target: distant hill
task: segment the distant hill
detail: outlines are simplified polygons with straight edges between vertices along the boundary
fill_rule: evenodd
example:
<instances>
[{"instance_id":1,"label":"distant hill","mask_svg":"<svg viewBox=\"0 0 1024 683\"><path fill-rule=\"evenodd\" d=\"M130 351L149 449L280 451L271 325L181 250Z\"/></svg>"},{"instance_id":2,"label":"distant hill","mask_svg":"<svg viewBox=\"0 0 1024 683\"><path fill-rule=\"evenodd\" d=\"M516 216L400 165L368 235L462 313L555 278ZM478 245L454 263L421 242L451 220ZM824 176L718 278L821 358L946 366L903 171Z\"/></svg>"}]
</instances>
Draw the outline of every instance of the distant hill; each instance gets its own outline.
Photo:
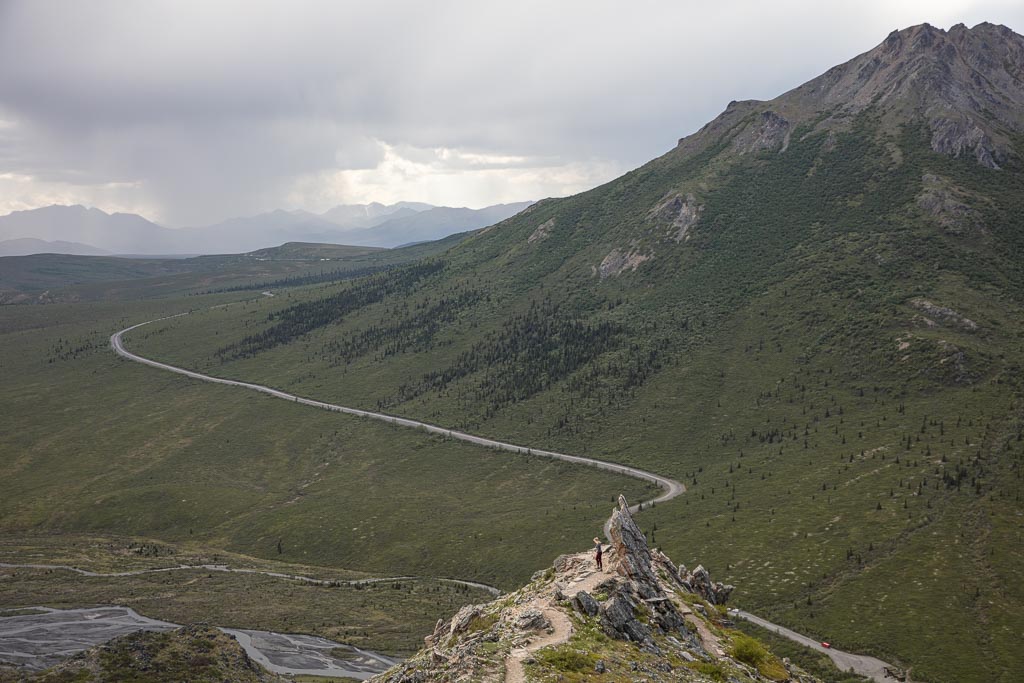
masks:
<instances>
[{"instance_id":1,"label":"distant hill","mask_svg":"<svg viewBox=\"0 0 1024 683\"><path fill-rule=\"evenodd\" d=\"M324 260L353 257L382 251L382 248L373 247L301 242L288 242L279 246L252 251L247 255L257 259L276 260Z\"/></svg>"},{"instance_id":2,"label":"distant hill","mask_svg":"<svg viewBox=\"0 0 1024 683\"><path fill-rule=\"evenodd\" d=\"M452 234L486 227L511 217L530 206L533 202L521 202L509 204L500 204L478 209L443 207L436 207L409 215L398 216L368 229L345 232L344 240L346 244L392 247L436 240Z\"/></svg>"},{"instance_id":3,"label":"distant hill","mask_svg":"<svg viewBox=\"0 0 1024 683\"><path fill-rule=\"evenodd\" d=\"M76 242L60 241L49 241L32 238L19 238L0 241L0 256L20 256L45 253L77 255L109 255L110 252L89 245Z\"/></svg>"},{"instance_id":4,"label":"distant hill","mask_svg":"<svg viewBox=\"0 0 1024 683\"><path fill-rule=\"evenodd\" d=\"M52 251L77 254L108 254L148 256L243 253L291 242L387 247L437 240L454 234L487 226L513 215L530 203L498 205L477 209L438 207L412 201L393 204L340 205L320 215L300 210L293 211L277 210L252 216L233 218L209 226L167 229L135 214L110 214L95 208L56 205L0 216L0 243L15 240L58 241L80 247L49 247L31 242L21 242L9 246L11 253L0 251L0 255L19 255Z\"/></svg>"}]
</instances>

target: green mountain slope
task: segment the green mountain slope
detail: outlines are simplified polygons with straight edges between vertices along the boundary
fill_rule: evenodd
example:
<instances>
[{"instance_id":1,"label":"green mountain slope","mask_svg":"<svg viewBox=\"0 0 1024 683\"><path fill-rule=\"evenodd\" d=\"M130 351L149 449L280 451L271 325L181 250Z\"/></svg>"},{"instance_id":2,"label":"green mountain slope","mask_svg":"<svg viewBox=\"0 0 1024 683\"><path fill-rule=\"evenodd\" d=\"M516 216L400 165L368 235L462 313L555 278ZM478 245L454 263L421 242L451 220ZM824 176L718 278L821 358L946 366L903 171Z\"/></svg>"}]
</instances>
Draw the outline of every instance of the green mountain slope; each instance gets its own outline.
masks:
<instances>
[{"instance_id":1,"label":"green mountain slope","mask_svg":"<svg viewBox=\"0 0 1024 683\"><path fill-rule=\"evenodd\" d=\"M1021 368L1024 350L1024 38L1002 27L984 24L943 32L924 25L893 34L875 49L770 102L739 102L669 153L612 182L574 197L545 201L464 241L439 257L353 282L310 288L240 308L213 309L138 331L128 342L138 352L226 376L252 379L327 400L385 410L486 434L638 465L688 482L690 494L639 516L646 531L674 557L711 564L715 573L736 585L739 604L842 646L913 666L918 679L934 681L1010 680L1024 665L1017 638L1024 629L1024 562L1020 557L1022 419Z\"/></svg>"}]
</instances>

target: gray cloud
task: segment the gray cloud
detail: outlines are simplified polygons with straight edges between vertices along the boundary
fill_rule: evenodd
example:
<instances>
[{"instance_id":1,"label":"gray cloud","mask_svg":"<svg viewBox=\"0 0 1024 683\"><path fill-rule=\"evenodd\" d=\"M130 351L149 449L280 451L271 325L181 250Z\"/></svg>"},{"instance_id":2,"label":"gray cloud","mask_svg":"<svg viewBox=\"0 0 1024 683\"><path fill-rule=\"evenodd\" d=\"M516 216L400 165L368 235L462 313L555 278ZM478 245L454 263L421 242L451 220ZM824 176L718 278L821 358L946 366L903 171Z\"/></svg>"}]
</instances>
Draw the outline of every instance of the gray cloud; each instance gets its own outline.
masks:
<instances>
[{"instance_id":1,"label":"gray cloud","mask_svg":"<svg viewBox=\"0 0 1024 683\"><path fill-rule=\"evenodd\" d=\"M541 2L151 2L109 1L44 3L0 0L0 195L8 196L8 210L60 198L147 210L171 225L202 223L281 206L324 208L334 203L403 197L456 204L481 204L576 191L660 154L719 112L731 99L770 98L879 43L889 31L925 20L940 26L989 20L1021 30L1024 12L1017 2L790 2Z\"/></svg>"}]
</instances>

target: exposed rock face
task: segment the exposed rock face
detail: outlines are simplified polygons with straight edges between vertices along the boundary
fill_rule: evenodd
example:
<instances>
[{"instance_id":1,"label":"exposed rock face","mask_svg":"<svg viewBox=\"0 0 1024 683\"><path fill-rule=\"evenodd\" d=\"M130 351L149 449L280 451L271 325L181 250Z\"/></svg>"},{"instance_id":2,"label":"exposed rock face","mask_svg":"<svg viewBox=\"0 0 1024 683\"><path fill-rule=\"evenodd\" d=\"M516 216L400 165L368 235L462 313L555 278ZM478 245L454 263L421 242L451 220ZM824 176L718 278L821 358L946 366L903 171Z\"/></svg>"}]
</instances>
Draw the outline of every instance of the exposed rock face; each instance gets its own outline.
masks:
<instances>
[{"instance_id":1,"label":"exposed rock face","mask_svg":"<svg viewBox=\"0 0 1024 683\"><path fill-rule=\"evenodd\" d=\"M968 365L968 358L964 351L954 344L945 340L938 340L935 345L939 356L938 361L938 367L946 379L956 384L968 385L974 383L977 379L976 374L972 372Z\"/></svg>"},{"instance_id":2,"label":"exposed rock face","mask_svg":"<svg viewBox=\"0 0 1024 683\"><path fill-rule=\"evenodd\" d=\"M653 254L647 253L641 253L634 248L628 252L616 247L604 258L596 270L601 279L619 275L627 270L635 271L640 265L651 258Z\"/></svg>"},{"instance_id":3,"label":"exposed rock face","mask_svg":"<svg viewBox=\"0 0 1024 683\"><path fill-rule=\"evenodd\" d=\"M968 196L966 192L956 187L947 179L931 174L925 174L922 178L923 189L917 200L917 206L936 221L945 231L952 234L961 235L986 231L976 211L967 204Z\"/></svg>"},{"instance_id":4,"label":"exposed rock face","mask_svg":"<svg viewBox=\"0 0 1024 683\"><path fill-rule=\"evenodd\" d=\"M651 630L637 619L636 614L638 603L631 597L627 589L616 592L600 609L600 622L605 633L611 637L621 640L628 640L640 643L650 640Z\"/></svg>"},{"instance_id":5,"label":"exposed rock face","mask_svg":"<svg viewBox=\"0 0 1024 683\"><path fill-rule=\"evenodd\" d=\"M682 581L691 591L700 595L711 604L716 605L725 604L734 589L734 586L712 581L708 572L702 565L698 565L692 572L687 572L685 566L679 565L679 574L683 577Z\"/></svg>"},{"instance_id":6,"label":"exposed rock face","mask_svg":"<svg viewBox=\"0 0 1024 683\"><path fill-rule=\"evenodd\" d=\"M678 243L690 239L690 230L698 221L704 210L704 206L698 203L695 197L692 193L687 194L685 198L676 192L667 196L648 212L647 220L664 228L668 237Z\"/></svg>"},{"instance_id":7,"label":"exposed rock face","mask_svg":"<svg viewBox=\"0 0 1024 683\"><path fill-rule=\"evenodd\" d=\"M542 612L536 609L528 609L519 614L514 625L519 631L538 630L547 629L551 624L544 616Z\"/></svg>"},{"instance_id":8,"label":"exposed rock face","mask_svg":"<svg viewBox=\"0 0 1024 683\"><path fill-rule=\"evenodd\" d=\"M481 612L481 607L477 605L469 605L460 609L452 619L450 625L448 635L453 635L464 632L474 620L480 616Z\"/></svg>"},{"instance_id":9,"label":"exposed rock face","mask_svg":"<svg viewBox=\"0 0 1024 683\"><path fill-rule=\"evenodd\" d=\"M977 323L970 319L965 317L951 308L939 306L927 300L921 299L916 299L909 302L913 307L921 311L931 318L930 323L937 319L948 325L954 326L966 331L976 331L978 327Z\"/></svg>"},{"instance_id":10,"label":"exposed rock face","mask_svg":"<svg viewBox=\"0 0 1024 683\"><path fill-rule=\"evenodd\" d=\"M956 157L971 155L983 166L993 169L999 169L1001 164L1006 162L1007 148L1003 146L997 146L985 131L969 118L958 120L946 118L936 118L929 123L932 131L931 147L934 151Z\"/></svg>"},{"instance_id":11,"label":"exposed rock face","mask_svg":"<svg viewBox=\"0 0 1024 683\"><path fill-rule=\"evenodd\" d=\"M752 153L762 151L785 151L789 144L791 125L787 119L772 110L762 112L753 123L737 136L733 144L740 153Z\"/></svg>"},{"instance_id":12,"label":"exposed rock face","mask_svg":"<svg viewBox=\"0 0 1024 683\"><path fill-rule=\"evenodd\" d=\"M588 616L596 616L601 608L598 603L587 591L579 591L573 598L572 603L574 608L579 612Z\"/></svg>"},{"instance_id":13,"label":"exposed rock face","mask_svg":"<svg viewBox=\"0 0 1024 683\"><path fill-rule=\"evenodd\" d=\"M550 236L555 224L554 218L552 218L540 224L528 238L528 243L533 244L536 242L542 241Z\"/></svg>"},{"instance_id":14,"label":"exposed rock face","mask_svg":"<svg viewBox=\"0 0 1024 683\"><path fill-rule=\"evenodd\" d=\"M613 513L609 533L614 551L618 559L616 571L627 579L646 584L657 584L657 579L651 567L651 555L644 535L633 520L624 497L620 495L618 499L618 506Z\"/></svg>"}]
</instances>

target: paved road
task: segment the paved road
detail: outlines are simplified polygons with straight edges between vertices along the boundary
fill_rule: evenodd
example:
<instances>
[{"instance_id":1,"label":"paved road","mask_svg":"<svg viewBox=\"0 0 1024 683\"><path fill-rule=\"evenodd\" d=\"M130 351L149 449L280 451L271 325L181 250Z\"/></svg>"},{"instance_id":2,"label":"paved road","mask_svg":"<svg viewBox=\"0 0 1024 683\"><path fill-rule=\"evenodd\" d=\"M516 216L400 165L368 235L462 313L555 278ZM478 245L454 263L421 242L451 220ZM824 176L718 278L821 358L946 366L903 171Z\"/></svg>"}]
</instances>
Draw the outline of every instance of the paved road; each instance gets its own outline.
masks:
<instances>
[{"instance_id":1,"label":"paved road","mask_svg":"<svg viewBox=\"0 0 1024 683\"><path fill-rule=\"evenodd\" d=\"M636 468L591 458L526 447L474 435L411 419L339 405L302 397L263 385L212 376L153 360L128 351L124 346L123 335L144 325L188 315L188 312L135 324L116 333L110 337L111 348L119 355L129 360L203 381L245 388L267 394L274 397L322 409L381 421L396 425L417 429L486 447L519 454L539 456L592 467L656 484L664 491L654 499L633 506L632 511L651 504L666 502L684 493L687 487L681 482ZM607 537L607 523L604 531Z\"/></svg>"},{"instance_id":2,"label":"paved road","mask_svg":"<svg viewBox=\"0 0 1024 683\"><path fill-rule=\"evenodd\" d=\"M872 657L849 653L831 648L822 647L821 643L786 628L744 611L733 609L730 613L753 623L767 630L787 638L828 656L841 671L853 671L858 674L870 678L878 683L893 683L895 679L885 675L886 667L896 669L892 665Z\"/></svg>"},{"instance_id":3,"label":"paved road","mask_svg":"<svg viewBox=\"0 0 1024 683\"><path fill-rule=\"evenodd\" d=\"M119 572L99 573L66 565L0 563L0 568L11 568L57 570L68 571L91 577L124 577L155 573L190 570L200 570L231 573L256 574L272 577L299 581L317 585L331 586L348 585L353 586L400 581L415 581L428 580L482 589L497 597L502 594L498 588L482 583L458 579L409 576L378 577L350 580L320 579L299 575L253 569L237 568L217 564L183 565Z\"/></svg>"},{"instance_id":4,"label":"paved road","mask_svg":"<svg viewBox=\"0 0 1024 683\"><path fill-rule=\"evenodd\" d=\"M164 631L178 628L178 624L146 618L128 607L111 606L107 607L61 610L43 607L28 608L36 613L5 616L0 610L0 660L33 671L41 670L54 665L74 654L122 635L143 630ZM221 628L221 630L234 636L251 657L270 670L282 674L354 678L364 680L393 666L398 660L314 636ZM349 651L345 658L334 657L330 652L336 648Z\"/></svg>"}]
</instances>

